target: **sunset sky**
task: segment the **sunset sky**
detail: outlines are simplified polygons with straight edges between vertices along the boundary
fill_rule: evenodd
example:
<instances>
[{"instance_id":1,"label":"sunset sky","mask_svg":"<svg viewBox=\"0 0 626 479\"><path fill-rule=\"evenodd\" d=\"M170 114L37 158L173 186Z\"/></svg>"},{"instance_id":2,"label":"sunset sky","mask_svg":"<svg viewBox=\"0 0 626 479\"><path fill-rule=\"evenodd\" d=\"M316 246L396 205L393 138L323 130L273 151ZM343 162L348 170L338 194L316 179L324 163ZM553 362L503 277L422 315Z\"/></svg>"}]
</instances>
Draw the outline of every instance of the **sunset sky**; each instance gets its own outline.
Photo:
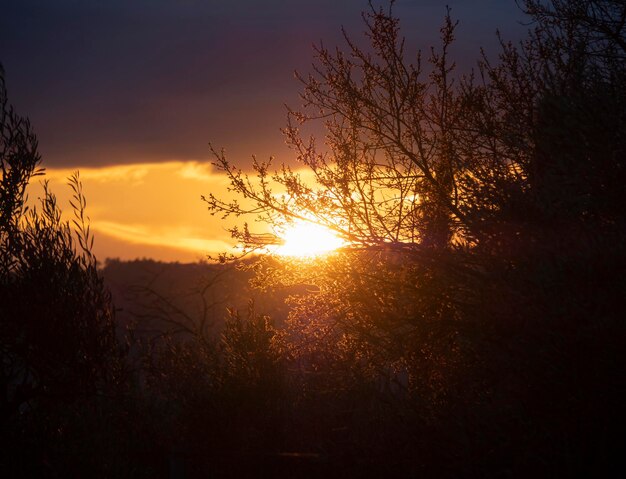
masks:
<instances>
[{"instance_id":1,"label":"sunset sky","mask_svg":"<svg viewBox=\"0 0 626 479\"><path fill-rule=\"evenodd\" d=\"M274 155L279 163L293 161L279 130L285 123L285 105L297 106L300 86L293 76L293 71L308 72L312 59L311 44L341 45L341 25L355 38L362 39L361 11L367 8L367 0L266 1L162 0L2 0L0 12L0 61L5 68L10 101L21 115L29 117L38 136L44 165L53 190L65 207L69 191L64 185L66 176L80 169L95 237L95 251L99 259L148 257L170 261L193 261L228 248L231 243L223 222L209 215L199 197L203 194L225 192L226 179L212 169L208 143L225 148L230 160L245 167L253 153L262 159ZM526 28L514 0L397 0L394 12L400 18L409 53L437 44L438 31L447 3L460 23L454 54L462 71L469 70L483 45L491 56L497 53L496 28L507 38L517 40Z\"/></svg>"}]
</instances>

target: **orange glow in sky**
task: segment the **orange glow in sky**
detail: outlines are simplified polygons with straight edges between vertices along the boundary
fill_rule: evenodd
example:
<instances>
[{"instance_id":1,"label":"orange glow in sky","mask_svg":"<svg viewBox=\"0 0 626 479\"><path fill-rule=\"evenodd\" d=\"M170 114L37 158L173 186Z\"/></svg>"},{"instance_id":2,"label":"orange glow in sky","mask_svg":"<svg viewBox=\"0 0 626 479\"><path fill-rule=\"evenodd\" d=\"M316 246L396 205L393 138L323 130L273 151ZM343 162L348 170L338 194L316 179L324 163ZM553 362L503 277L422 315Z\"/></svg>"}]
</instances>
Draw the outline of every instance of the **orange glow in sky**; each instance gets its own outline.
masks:
<instances>
[{"instance_id":1,"label":"orange glow in sky","mask_svg":"<svg viewBox=\"0 0 626 479\"><path fill-rule=\"evenodd\" d=\"M147 258L163 261L193 262L225 252L237 253L235 243L227 229L242 222L241 218L223 220L220 216L211 216L200 197L211 193L228 200L236 198L228 190L229 181L225 175L213 169L209 160L125 164L101 167L81 167L69 169L47 168L44 179L49 181L51 191L57 196L59 206L67 219L71 219L70 197L72 193L66 180L78 168L87 202L86 213L89 217L91 230L94 234L94 253L101 262L109 258L128 260ZM279 235L285 242L272 252L282 255L297 256L312 256L333 250L342 245L332 232L319 226L304 222L296 224ZM34 204L42 192L39 181L33 181L29 188L30 203ZM257 222L255 232L269 233L269 226Z\"/></svg>"},{"instance_id":2,"label":"orange glow in sky","mask_svg":"<svg viewBox=\"0 0 626 479\"><path fill-rule=\"evenodd\" d=\"M94 251L98 259L117 258L128 260L139 258L151 258L163 261L193 262L205 258L209 254L231 251L234 244L226 228L232 224L210 215L200 197L210 192L228 197L226 176L214 171L208 161L172 161L160 163L139 163L95 168L83 167L68 169L47 168L45 178L49 181L51 191L57 196L58 204L67 219L71 219L71 208L69 204L71 192L66 179L78 168L87 202L86 214L90 217L90 225L94 235ZM39 181L33 181L29 188L30 204L34 203L42 195Z\"/></svg>"},{"instance_id":3,"label":"orange glow in sky","mask_svg":"<svg viewBox=\"0 0 626 479\"><path fill-rule=\"evenodd\" d=\"M285 243L275 248L274 253L284 256L310 257L331 252L344 245L344 241L339 238L330 230L322 226L316 224L303 221L299 221L287 228L285 232L279 235Z\"/></svg>"}]
</instances>

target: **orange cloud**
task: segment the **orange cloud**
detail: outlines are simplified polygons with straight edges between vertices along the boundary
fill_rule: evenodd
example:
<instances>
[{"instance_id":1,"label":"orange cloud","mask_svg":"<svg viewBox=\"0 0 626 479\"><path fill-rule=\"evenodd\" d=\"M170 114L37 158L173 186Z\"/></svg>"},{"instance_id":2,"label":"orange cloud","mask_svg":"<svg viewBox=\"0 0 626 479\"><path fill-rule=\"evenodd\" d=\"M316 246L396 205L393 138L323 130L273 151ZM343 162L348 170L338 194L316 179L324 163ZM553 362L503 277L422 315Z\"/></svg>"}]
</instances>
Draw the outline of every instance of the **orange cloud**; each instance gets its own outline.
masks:
<instances>
[{"instance_id":1,"label":"orange cloud","mask_svg":"<svg viewBox=\"0 0 626 479\"><path fill-rule=\"evenodd\" d=\"M45 177L66 215L70 212L69 202L72 192L67 183L68 178L78 169L87 201L87 213L95 237L94 252L99 259L113 258L132 259L143 257L166 261L191 262L224 252L234 252L234 243L226 229L240 223L243 219L222 220L219 215L211 216L200 196L212 193L224 199L234 198L233 194L227 191L229 183L225 174L214 170L210 163L197 161L171 161L156 163L137 163L96 168L92 167L68 169L47 168ZM29 187L31 201L41 195L41 187L38 182ZM255 223L255 231L263 232L263 224ZM312 180L309 171L304 171L304 178ZM276 194L280 196L280 188L276 188Z\"/></svg>"},{"instance_id":2,"label":"orange cloud","mask_svg":"<svg viewBox=\"0 0 626 479\"><path fill-rule=\"evenodd\" d=\"M195 161L173 161L162 163L144 163L94 168L78 168L87 202L87 213L91 221L91 227L95 234L95 252L98 258L117 257L124 259L147 257L167 261L194 261L212 254L231 250L232 242L226 229L229 224L209 214L200 197L209 193L226 196L228 180L224 175L213 171L210 165ZM68 213L71 190L66 184L68 178L76 169L47 168L45 178L50 182L50 188L57 196L59 205ZM41 188L38 183L28 187L31 199L41 196Z\"/></svg>"}]
</instances>

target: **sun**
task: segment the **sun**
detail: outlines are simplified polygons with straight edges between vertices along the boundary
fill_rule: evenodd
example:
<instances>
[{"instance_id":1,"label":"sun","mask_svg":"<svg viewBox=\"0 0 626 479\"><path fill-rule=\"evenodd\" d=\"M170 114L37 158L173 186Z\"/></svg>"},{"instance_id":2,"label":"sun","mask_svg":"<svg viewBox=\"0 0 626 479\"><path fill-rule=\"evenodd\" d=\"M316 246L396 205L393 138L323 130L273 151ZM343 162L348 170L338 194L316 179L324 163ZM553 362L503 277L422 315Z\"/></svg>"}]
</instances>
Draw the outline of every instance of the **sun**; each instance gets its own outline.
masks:
<instances>
[{"instance_id":1,"label":"sun","mask_svg":"<svg viewBox=\"0 0 626 479\"><path fill-rule=\"evenodd\" d=\"M328 253L339 248L346 243L336 236L331 230L319 225L303 221L297 221L278 236L282 239L282 244L277 247L274 252L279 255L283 256L304 257L312 257Z\"/></svg>"}]
</instances>

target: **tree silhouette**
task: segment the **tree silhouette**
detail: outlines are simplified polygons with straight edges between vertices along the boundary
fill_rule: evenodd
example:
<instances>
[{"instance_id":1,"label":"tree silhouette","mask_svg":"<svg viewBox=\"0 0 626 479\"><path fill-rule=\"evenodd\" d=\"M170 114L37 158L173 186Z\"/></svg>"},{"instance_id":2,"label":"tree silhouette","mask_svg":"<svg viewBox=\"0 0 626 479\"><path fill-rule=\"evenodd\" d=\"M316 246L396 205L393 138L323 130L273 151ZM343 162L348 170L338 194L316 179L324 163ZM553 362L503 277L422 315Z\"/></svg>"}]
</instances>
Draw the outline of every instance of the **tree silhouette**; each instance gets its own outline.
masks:
<instances>
[{"instance_id":1,"label":"tree silhouette","mask_svg":"<svg viewBox=\"0 0 626 479\"><path fill-rule=\"evenodd\" d=\"M467 225L459 207L455 176L461 166L453 138L455 126L462 106L452 85L454 64L449 61L448 51L453 41L455 24L448 15L442 30L442 51L433 50L425 68L419 54L413 63L407 63L403 39L399 35L399 21L387 13L373 8L364 15L366 34L371 42L373 54L363 51L344 33L348 52L333 52L321 46L315 50L315 73L307 77L298 77L304 86L302 111L290 111L288 125L284 133L298 160L313 172L317 185L307 185L287 166L270 176L270 163L254 161L254 169L260 177L259 185L253 185L245 174L230 164L222 153L215 152L217 166L231 178L233 190L252 201L253 206L246 208L237 203L226 203L211 195L206 199L212 212L223 214L240 214L260 213L265 221L277 225L295 219L316 222L330 228L355 246L403 246L425 245L442 248L448 245L454 233ZM322 118L327 131L325 142L327 149L318 150L314 139L301 137L299 125ZM233 231L234 236L251 248L257 247L260 238L245 228ZM286 191L280 198L272 193L270 179Z\"/></svg>"},{"instance_id":2,"label":"tree silhouette","mask_svg":"<svg viewBox=\"0 0 626 479\"><path fill-rule=\"evenodd\" d=\"M37 149L37 140L28 121L18 115L8 105L3 73L0 69L0 194L0 360L0 423L3 429L1 462L4 473L42 475L44 470L58 472L80 467L78 461L73 464L63 455L79 444L92 441L95 437L76 432L83 424L101 417L104 405L84 407L96 398L109 397L123 386L123 349L116 335L111 298L98 271L96 259L91 251L93 241L85 211L86 203L78 173L70 178L74 216L71 221L63 219L55 197L46 183L38 206L27 205L26 187L33 178L43 174ZM61 458L44 457L40 448L59 451ZM99 462L93 450L81 460ZM97 452L106 455L104 447Z\"/></svg>"},{"instance_id":3,"label":"tree silhouette","mask_svg":"<svg viewBox=\"0 0 626 479\"><path fill-rule=\"evenodd\" d=\"M502 52L496 65L483 58L476 73L459 76L450 57L456 23L447 15L441 31L442 46L423 63L419 51L414 61L407 60L405 45L392 12L372 7L363 17L371 49L363 49L344 32L347 49L333 51L321 46L315 49L314 73L298 77L304 86L302 111L290 110L285 135L299 162L313 173L316 182L308 185L295 171L284 165L272 174L271 162L254 161L253 167L260 180L256 183L214 149L216 165L230 177L232 189L247 201L225 202L211 194L205 199L213 215L258 215L259 220L277 226L295 219L319 223L335 231L353 246L408 248L431 246L442 248L454 244L498 243L505 234L516 235L514 222L536 210L562 204L560 215L582 196L614 195L620 188L607 188L605 183L623 178L623 166L610 158L621 155L623 144L624 8L618 1L553 2L552 7L528 0L524 8L536 24L520 47L502 41ZM249 250L273 242L265 235L255 235L246 225L231 232ZM322 120L326 129L325 148L318 148L315 139L302 136L300 125ZM618 204L618 198L604 198L605 204ZM588 191L573 191L571 182L583 187ZM577 215L592 214L579 209ZM529 193L536 198L532 206Z\"/></svg>"},{"instance_id":4,"label":"tree silhouette","mask_svg":"<svg viewBox=\"0 0 626 479\"><path fill-rule=\"evenodd\" d=\"M585 471L608 470L619 453L618 429L624 421L616 392L626 386L619 372L625 335L622 321L624 285L619 272L626 265L624 195L626 58L624 54L626 5L610 0L527 2L522 5L532 22L527 38L518 45L501 40L501 54L495 62L483 55L474 72L458 76L449 55L456 24L447 14L442 29L442 48L432 50L428 62L410 61L391 10L371 8L363 15L369 48L361 47L345 34L346 50L317 47L313 74L303 77L303 111L290 110L285 136L300 163L312 173L316 183L307 184L293 168L254 160L254 178L229 162L223 152L214 151L217 167L228 175L242 202L228 202L209 194L205 199L212 214L252 216L277 228L296 219L326 225L349 243L336 254L305 263L261 257L256 268L258 286L308 284L314 293L294 297L286 335L288 352L306 378L325 370L327 382L319 390L383 383L385 402L431 440L415 448L433 455L433 464L446 464L450 475L483 460L484 472L503 472L495 463L520 450L528 460L513 470L535 472L548 463L553 471L573 471L575 457L584 457ZM271 238L253 233L246 224L231 231L247 252L271 242ZM302 134L302 125L321 120L326 128L324 147ZM475 449L467 458L449 452L463 450L468 439ZM605 457L591 444L600 440Z\"/></svg>"}]
</instances>

